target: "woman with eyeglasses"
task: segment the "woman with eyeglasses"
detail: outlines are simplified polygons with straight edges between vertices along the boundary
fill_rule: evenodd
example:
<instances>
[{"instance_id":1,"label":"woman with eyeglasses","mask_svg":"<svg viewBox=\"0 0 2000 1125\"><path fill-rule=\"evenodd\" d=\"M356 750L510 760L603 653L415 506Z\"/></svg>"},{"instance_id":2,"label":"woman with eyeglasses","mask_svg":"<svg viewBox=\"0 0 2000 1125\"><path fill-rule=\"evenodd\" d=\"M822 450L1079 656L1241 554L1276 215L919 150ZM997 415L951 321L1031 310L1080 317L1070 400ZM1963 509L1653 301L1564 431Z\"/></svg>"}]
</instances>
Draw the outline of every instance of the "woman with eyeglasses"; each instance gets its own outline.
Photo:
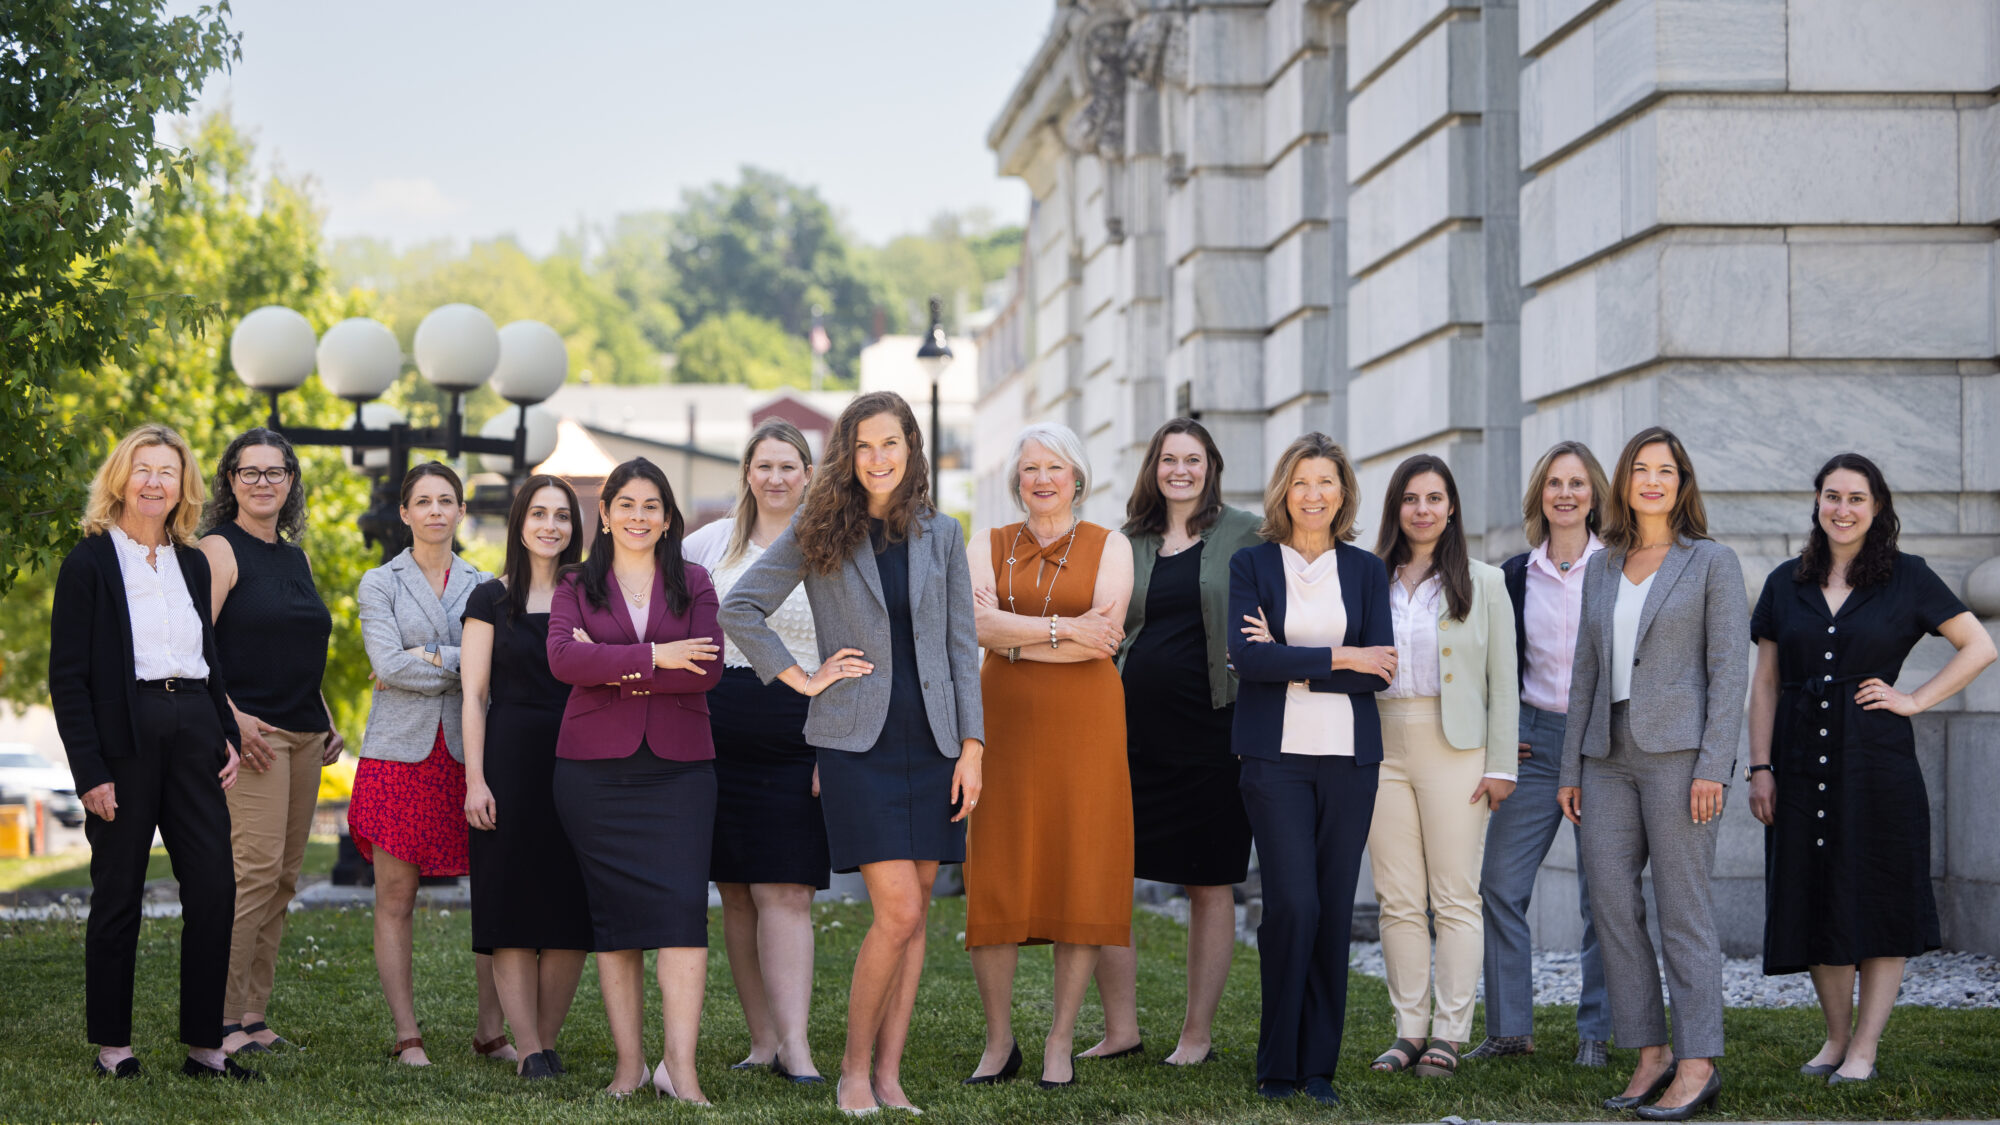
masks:
<instances>
[{"instance_id":1,"label":"woman with eyeglasses","mask_svg":"<svg viewBox=\"0 0 2000 1125\"><path fill-rule=\"evenodd\" d=\"M332 627L331 615L317 591L308 557L297 543L306 526L305 491L296 454L285 437L259 426L239 436L226 448L217 468L199 547L209 563L212 614L221 673L243 742L238 784L228 792L237 894L223 1026L225 1051L258 1054L289 1044L265 1022L288 908L297 887L318 794L322 766L333 762L345 747L321 690Z\"/></svg>"}]
</instances>

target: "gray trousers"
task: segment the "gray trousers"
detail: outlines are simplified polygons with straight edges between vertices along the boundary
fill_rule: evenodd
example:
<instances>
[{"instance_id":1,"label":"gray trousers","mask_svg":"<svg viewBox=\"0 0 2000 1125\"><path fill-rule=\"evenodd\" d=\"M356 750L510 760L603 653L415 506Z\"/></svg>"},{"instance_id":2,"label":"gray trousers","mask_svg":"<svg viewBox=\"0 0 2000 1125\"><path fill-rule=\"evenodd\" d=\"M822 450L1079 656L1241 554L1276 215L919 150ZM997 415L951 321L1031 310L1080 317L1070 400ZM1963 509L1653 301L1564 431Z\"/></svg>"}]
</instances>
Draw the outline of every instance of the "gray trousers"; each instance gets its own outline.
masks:
<instances>
[{"instance_id":1,"label":"gray trousers","mask_svg":"<svg viewBox=\"0 0 2000 1125\"><path fill-rule=\"evenodd\" d=\"M1719 820L1696 826L1690 813L1690 793L1698 750L1644 753L1632 742L1626 705L1612 707L1610 753L1604 758L1585 757L1582 762L1580 843L1602 957L1616 1043L1621 1049L1667 1044L1668 1028L1661 993L1658 959L1648 931L1641 878L1650 860L1674 1016L1672 1043L1677 1058L1715 1058L1723 1054L1722 953L1712 915L1711 879Z\"/></svg>"},{"instance_id":2,"label":"gray trousers","mask_svg":"<svg viewBox=\"0 0 2000 1125\"><path fill-rule=\"evenodd\" d=\"M1517 788L1489 819L1481 879L1481 896L1484 915L1485 1032L1489 1036L1533 1035L1534 995L1531 931L1527 913L1540 867L1565 819L1556 800L1566 716L1523 703L1520 708L1520 740L1530 745L1530 757L1520 761ZM1602 964L1579 847L1577 881L1583 931L1580 955L1582 986L1576 1021L1579 1039L1604 1041L1612 1038Z\"/></svg>"}]
</instances>

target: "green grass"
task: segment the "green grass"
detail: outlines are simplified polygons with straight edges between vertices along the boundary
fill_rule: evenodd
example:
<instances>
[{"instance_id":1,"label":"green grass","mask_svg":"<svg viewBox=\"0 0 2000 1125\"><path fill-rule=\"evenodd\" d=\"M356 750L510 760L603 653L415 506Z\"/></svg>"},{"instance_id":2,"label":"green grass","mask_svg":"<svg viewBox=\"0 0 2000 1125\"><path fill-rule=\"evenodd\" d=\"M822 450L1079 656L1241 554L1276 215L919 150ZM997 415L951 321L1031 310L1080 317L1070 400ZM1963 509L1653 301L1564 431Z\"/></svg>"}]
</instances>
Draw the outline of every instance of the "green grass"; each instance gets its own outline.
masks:
<instances>
[{"instance_id":1,"label":"green grass","mask_svg":"<svg viewBox=\"0 0 2000 1125\"><path fill-rule=\"evenodd\" d=\"M178 923L149 920L142 935L134 1027L147 1075L135 1083L110 1083L91 1076L82 1016L82 926L76 922L0 923L0 1044L0 1121L263 1122L421 1121L428 1125L506 1121L634 1121L825 1122L833 1120L831 1087L792 1087L761 1072L730 1072L748 1045L713 919L710 979L699 1058L704 1090L721 1108L709 1116L640 1099L614 1104L595 1093L608 1079L612 1057L593 973L588 971L560 1045L571 1076L529 1086L469 1052L474 1004L466 912L420 911L416 924L418 1006L435 1066L423 1071L394 1066L382 1057L392 1032L376 981L366 910L294 913L286 936L271 1020L306 1050L254 1062L272 1081L252 1088L189 1082L176 1074L182 1049L175 1040ZM1177 964L1184 932L1163 919L1143 914L1134 928L1141 950L1140 1001L1149 1059L1078 1066L1078 1086L1045 1093L1028 1081L970 1090L959 1085L980 1052L981 1018L968 960L957 942L963 903L946 899L932 912L927 969L904 1073L909 1094L942 1122L1289 1122L1313 1120L1432 1121L1449 1114L1492 1121L1595 1119L1635 1055L1615 1051L1611 1073L1574 1068L1573 1011L1553 1006L1537 1012L1538 1057L1467 1064L1459 1078L1445 1083L1368 1073L1365 1063L1392 1038L1386 993L1380 981L1356 975L1339 1082L1346 1106L1332 1115L1302 1098L1277 1106L1257 1099L1251 1084L1258 1006L1255 951L1240 949L1217 1027L1225 1057L1204 1067L1170 1072L1151 1064L1171 1046L1181 1015ZM2000 1104L1993 1076L2000 1067L2000 1011L1898 1010L1876 1084L1831 1090L1794 1073L1819 1044L1819 1016L1811 1010L1729 1012L1722 1119L1851 1119L1990 1116ZM848 969L869 915L865 906L821 907L812 1037L818 1064L831 1075L841 1040ZM1049 956L1045 946L1023 956L1015 1013L1032 1080L1049 1011ZM658 1057L657 993L648 999L648 1051ZM1078 1031L1078 1048L1093 1042L1100 1027L1093 1004Z\"/></svg>"},{"instance_id":2,"label":"green grass","mask_svg":"<svg viewBox=\"0 0 2000 1125\"><path fill-rule=\"evenodd\" d=\"M18 859L0 859L0 892L88 889L90 885L89 864L90 853L85 849ZM336 852L336 843L333 837L315 837L308 841L303 871L309 874L325 874L331 870ZM164 847L151 848L146 877L148 881L172 878L172 868Z\"/></svg>"}]
</instances>

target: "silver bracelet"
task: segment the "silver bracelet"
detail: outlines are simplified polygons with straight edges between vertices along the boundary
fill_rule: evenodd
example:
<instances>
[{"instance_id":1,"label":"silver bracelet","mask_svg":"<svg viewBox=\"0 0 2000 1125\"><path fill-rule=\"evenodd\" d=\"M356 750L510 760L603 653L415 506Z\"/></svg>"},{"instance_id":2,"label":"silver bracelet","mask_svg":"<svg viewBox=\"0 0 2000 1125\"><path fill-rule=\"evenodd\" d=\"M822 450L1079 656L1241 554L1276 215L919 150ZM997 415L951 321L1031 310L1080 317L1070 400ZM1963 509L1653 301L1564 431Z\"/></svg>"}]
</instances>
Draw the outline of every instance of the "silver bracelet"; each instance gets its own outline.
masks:
<instances>
[{"instance_id":1,"label":"silver bracelet","mask_svg":"<svg viewBox=\"0 0 2000 1125\"><path fill-rule=\"evenodd\" d=\"M1049 622L1050 647L1055 650L1058 646L1057 627L1058 615L1052 615Z\"/></svg>"},{"instance_id":2,"label":"silver bracelet","mask_svg":"<svg viewBox=\"0 0 2000 1125\"><path fill-rule=\"evenodd\" d=\"M1006 658L1010 664L1018 662L1020 654L1020 646L1014 646L1005 651Z\"/></svg>"}]
</instances>

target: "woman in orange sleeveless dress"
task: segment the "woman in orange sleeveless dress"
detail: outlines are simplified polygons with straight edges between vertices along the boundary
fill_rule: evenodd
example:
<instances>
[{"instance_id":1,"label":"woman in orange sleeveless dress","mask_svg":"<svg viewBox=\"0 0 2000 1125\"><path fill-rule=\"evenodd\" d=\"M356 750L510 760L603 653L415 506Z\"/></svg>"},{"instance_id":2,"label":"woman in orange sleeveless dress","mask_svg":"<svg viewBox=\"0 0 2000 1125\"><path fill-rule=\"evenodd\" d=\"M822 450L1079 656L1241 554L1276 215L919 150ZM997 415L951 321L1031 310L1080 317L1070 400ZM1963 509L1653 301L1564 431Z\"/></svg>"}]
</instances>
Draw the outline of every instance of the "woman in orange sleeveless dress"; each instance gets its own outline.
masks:
<instances>
[{"instance_id":1,"label":"woman in orange sleeveless dress","mask_svg":"<svg viewBox=\"0 0 2000 1125\"><path fill-rule=\"evenodd\" d=\"M987 1020L985 1051L968 1085L1011 1079L1023 1061L1012 1031L1011 1005L1019 945L1053 943L1056 949L1052 1024L1043 1050L1041 1086L1066 1086L1074 1080L1071 1052L1074 1025L1102 946L1129 945L1133 874L1133 832L1122 684L1114 662L1134 576L1130 545L1119 532L1079 520L1076 510L1089 476L1080 439L1060 424L1025 429L1015 447L1013 489L1028 519L975 537L969 556L980 644L987 649L981 691L989 724L981 808L970 818L964 871L967 890L967 938Z\"/></svg>"}]
</instances>

